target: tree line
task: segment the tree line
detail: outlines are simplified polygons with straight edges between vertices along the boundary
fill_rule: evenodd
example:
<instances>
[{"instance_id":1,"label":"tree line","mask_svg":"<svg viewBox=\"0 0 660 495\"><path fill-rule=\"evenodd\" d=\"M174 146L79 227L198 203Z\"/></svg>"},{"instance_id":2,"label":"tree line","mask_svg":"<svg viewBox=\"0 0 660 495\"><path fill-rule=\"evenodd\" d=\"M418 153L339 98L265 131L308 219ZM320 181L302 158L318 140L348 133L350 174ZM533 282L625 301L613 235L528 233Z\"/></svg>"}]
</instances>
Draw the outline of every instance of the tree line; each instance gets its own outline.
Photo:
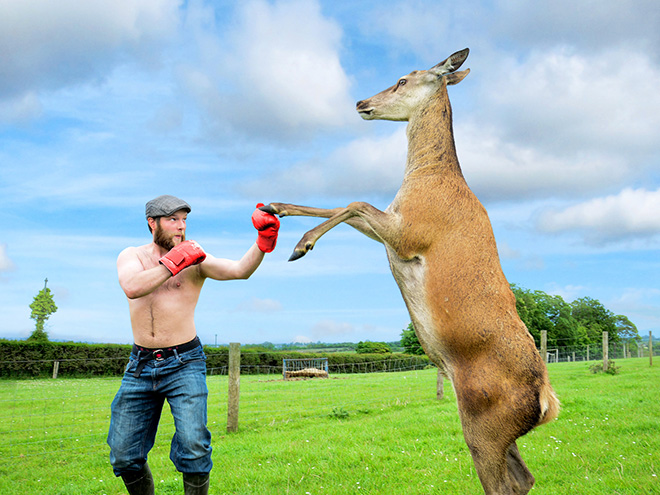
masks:
<instances>
[{"instance_id":1,"label":"tree line","mask_svg":"<svg viewBox=\"0 0 660 495\"><path fill-rule=\"evenodd\" d=\"M561 296L548 294L539 290L530 290L512 284L511 288L516 299L517 312L535 341L536 345L540 348L542 331L547 331L547 347L585 347L589 345L600 345L603 332L608 331L609 343L627 342L640 342L641 338L636 327L627 316L615 314L597 300L589 297L579 298L568 304ZM402 332L400 342L383 343L377 342L342 343L332 345L335 351L354 351L360 354L378 354L389 353L402 347L406 353L418 355L425 354L410 323ZM54 302L52 292L47 287L47 278L43 288L37 295L30 306L32 319L36 321L36 329L27 340L34 342L49 342L44 327L47 320L58 309ZM255 347L264 350L321 350L328 352L328 344L319 342L315 343L278 345L267 342Z\"/></svg>"},{"instance_id":2,"label":"tree line","mask_svg":"<svg viewBox=\"0 0 660 495\"><path fill-rule=\"evenodd\" d=\"M547 347L584 347L588 345L600 345L602 341L602 333L607 330L610 343L642 341L637 329L626 315L616 315L597 300L589 297L580 298L568 303L560 296L548 294L539 290L528 290L512 283L511 287L516 299L517 312L535 341L536 345L540 347L542 331L547 331ZM402 345L407 353L420 355L424 353L414 331L412 323L402 333Z\"/></svg>"}]
</instances>

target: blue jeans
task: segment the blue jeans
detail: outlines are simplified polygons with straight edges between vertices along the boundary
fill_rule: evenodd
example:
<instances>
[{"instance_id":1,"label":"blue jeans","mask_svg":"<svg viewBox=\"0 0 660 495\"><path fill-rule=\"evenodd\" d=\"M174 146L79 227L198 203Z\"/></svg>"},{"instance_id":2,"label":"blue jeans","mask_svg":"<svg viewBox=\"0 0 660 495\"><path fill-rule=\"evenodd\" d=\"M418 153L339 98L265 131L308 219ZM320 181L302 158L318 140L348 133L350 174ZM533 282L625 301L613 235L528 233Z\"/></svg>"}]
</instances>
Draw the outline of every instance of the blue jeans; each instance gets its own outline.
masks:
<instances>
[{"instance_id":1,"label":"blue jeans","mask_svg":"<svg viewBox=\"0 0 660 495\"><path fill-rule=\"evenodd\" d=\"M112 403L108 443L111 449L110 460L116 476L141 469L147 460L147 456L154 444L158 425L165 399L169 402L174 420L176 431L172 439L170 457L178 471L185 473L208 474L212 468L211 453L211 435L207 427L207 410L206 357L200 344L198 348L179 354L175 350L175 355L161 361L153 360L147 361L139 376L135 377L140 352L131 354L120 388Z\"/></svg>"}]
</instances>

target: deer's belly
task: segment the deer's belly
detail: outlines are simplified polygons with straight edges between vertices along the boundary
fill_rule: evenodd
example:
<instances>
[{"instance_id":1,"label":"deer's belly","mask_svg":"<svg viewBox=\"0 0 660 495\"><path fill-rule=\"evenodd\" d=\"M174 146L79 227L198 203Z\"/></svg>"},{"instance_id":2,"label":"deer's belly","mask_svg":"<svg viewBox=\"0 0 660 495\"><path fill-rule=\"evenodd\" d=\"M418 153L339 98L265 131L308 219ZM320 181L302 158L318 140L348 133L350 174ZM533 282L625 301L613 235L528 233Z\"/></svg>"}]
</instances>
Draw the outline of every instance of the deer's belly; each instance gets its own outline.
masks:
<instances>
[{"instance_id":1,"label":"deer's belly","mask_svg":"<svg viewBox=\"0 0 660 495\"><path fill-rule=\"evenodd\" d=\"M409 312L418 338L427 355L435 364L445 367L451 374L451 370L447 369L448 363L443 358L444 350L440 335L439 323L433 317L426 291L426 263L423 257L416 257L410 260L403 260L388 250L388 257L393 275L399 287Z\"/></svg>"}]
</instances>

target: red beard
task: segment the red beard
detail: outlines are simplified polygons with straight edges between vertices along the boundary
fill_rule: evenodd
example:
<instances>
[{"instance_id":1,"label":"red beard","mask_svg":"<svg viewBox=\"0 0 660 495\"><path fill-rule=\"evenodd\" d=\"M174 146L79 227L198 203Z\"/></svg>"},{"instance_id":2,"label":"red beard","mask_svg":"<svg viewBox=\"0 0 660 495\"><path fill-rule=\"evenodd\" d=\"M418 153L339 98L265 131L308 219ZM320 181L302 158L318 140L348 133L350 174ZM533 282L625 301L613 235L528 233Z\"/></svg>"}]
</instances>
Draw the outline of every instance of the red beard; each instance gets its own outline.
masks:
<instances>
[{"instance_id":1,"label":"red beard","mask_svg":"<svg viewBox=\"0 0 660 495\"><path fill-rule=\"evenodd\" d=\"M159 220L156 225L154 233L154 243L159 246L170 251L175 245L173 240L176 235L181 235L181 242L185 241L185 233L167 234L162 228Z\"/></svg>"}]
</instances>

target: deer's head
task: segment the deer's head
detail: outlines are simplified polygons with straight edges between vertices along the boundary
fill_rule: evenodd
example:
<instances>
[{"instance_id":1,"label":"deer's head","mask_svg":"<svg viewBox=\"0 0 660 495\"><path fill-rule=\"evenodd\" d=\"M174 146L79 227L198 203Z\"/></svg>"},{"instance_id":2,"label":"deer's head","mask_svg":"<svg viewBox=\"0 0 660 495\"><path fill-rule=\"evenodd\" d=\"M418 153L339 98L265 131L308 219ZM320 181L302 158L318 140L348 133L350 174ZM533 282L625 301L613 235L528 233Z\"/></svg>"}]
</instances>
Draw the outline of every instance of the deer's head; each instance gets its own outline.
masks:
<instances>
[{"instance_id":1,"label":"deer's head","mask_svg":"<svg viewBox=\"0 0 660 495\"><path fill-rule=\"evenodd\" d=\"M455 72L468 57L469 49L467 48L453 54L445 60L428 70L414 71L398 80L396 84L368 99L357 102L356 107L361 117L366 120L379 120L408 121L411 115L427 101L430 97L438 92L441 88L458 83L468 75L469 69L459 72Z\"/></svg>"}]
</instances>

